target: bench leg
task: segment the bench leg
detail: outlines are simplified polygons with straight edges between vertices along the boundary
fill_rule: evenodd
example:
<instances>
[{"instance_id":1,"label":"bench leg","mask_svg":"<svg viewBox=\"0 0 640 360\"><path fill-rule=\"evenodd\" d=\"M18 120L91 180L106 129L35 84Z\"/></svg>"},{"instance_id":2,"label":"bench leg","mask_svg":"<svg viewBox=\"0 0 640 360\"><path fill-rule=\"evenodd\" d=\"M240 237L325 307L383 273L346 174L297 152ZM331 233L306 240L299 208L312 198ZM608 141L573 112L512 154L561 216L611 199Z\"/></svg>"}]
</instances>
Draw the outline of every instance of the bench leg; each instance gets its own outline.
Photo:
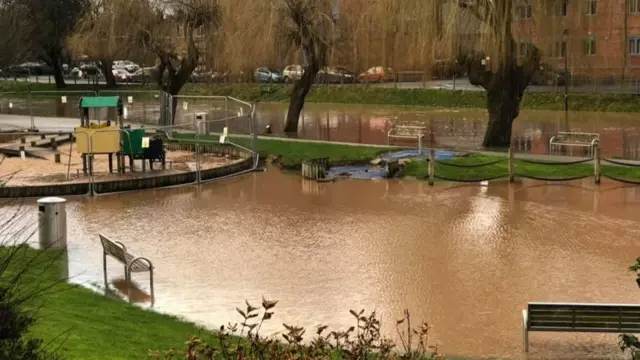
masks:
<instances>
[{"instance_id":1,"label":"bench leg","mask_svg":"<svg viewBox=\"0 0 640 360\"><path fill-rule=\"evenodd\" d=\"M150 270L150 288L151 302L151 306L153 307L155 303L154 287L153 276L153 267L151 267Z\"/></svg>"},{"instance_id":2,"label":"bench leg","mask_svg":"<svg viewBox=\"0 0 640 360\"><path fill-rule=\"evenodd\" d=\"M103 273L105 289L105 294L106 294L108 290L107 271L107 255L105 251L103 251Z\"/></svg>"},{"instance_id":3,"label":"bench leg","mask_svg":"<svg viewBox=\"0 0 640 360\"><path fill-rule=\"evenodd\" d=\"M131 286L130 281L130 273L129 273L126 265L124 266L125 278L125 283L127 290L127 295L129 302L131 302L130 289Z\"/></svg>"}]
</instances>

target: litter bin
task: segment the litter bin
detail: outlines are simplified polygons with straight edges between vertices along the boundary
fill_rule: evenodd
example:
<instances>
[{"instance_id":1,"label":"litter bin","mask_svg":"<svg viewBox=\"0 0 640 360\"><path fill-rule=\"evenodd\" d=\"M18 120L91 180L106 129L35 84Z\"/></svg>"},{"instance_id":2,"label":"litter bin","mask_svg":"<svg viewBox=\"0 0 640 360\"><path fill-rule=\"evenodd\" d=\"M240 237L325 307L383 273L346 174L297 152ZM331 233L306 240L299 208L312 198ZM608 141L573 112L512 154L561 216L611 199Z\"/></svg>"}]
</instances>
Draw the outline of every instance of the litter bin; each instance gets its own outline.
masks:
<instances>
[{"instance_id":1,"label":"litter bin","mask_svg":"<svg viewBox=\"0 0 640 360\"><path fill-rule=\"evenodd\" d=\"M65 207L66 199L57 197L48 197L37 200L38 209L39 241L41 248L65 248L67 244L66 209Z\"/></svg>"}]
</instances>

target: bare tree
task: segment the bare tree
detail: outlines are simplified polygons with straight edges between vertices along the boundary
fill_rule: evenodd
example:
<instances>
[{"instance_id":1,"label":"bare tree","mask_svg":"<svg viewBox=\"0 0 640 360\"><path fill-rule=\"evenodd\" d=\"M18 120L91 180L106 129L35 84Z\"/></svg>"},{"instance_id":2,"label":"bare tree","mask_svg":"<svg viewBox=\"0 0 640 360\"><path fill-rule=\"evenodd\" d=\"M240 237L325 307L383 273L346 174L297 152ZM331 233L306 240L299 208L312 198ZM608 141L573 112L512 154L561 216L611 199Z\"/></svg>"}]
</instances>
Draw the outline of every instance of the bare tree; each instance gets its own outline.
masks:
<instances>
[{"instance_id":1,"label":"bare tree","mask_svg":"<svg viewBox=\"0 0 640 360\"><path fill-rule=\"evenodd\" d=\"M219 14L217 0L103 0L101 9L96 10L100 16L88 15L73 36L79 42L73 42L79 52L87 48L87 42L104 35L107 39L100 42L102 49L97 52L111 58L115 54L124 54L133 51L142 51L152 54L156 57L156 82L161 90L172 95L177 95L198 65L206 47L217 27ZM173 123L173 119L163 119L164 124ZM172 106L175 110L178 101L174 99Z\"/></svg>"},{"instance_id":2,"label":"bare tree","mask_svg":"<svg viewBox=\"0 0 640 360\"><path fill-rule=\"evenodd\" d=\"M11 22L20 24L19 32L23 37L20 46L24 49L29 49L29 53L36 58L43 61L53 68L56 87L65 87L65 82L63 77L61 60L66 44L66 39L75 26L77 21L88 7L88 0L60 0L56 1L46 0L6 0L4 7L8 15L18 17Z\"/></svg>"}]
</instances>

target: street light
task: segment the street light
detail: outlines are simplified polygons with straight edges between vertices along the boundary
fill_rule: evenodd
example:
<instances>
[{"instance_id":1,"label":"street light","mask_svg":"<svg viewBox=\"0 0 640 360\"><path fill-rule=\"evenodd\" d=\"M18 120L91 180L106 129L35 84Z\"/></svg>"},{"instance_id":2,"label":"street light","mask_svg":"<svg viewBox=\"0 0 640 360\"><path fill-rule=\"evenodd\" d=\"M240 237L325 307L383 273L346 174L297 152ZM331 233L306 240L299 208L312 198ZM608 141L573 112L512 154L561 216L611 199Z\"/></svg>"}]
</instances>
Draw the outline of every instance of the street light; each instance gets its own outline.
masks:
<instances>
[{"instance_id":1,"label":"street light","mask_svg":"<svg viewBox=\"0 0 640 360\"><path fill-rule=\"evenodd\" d=\"M565 88L564 101L565 121L565 125L566 131L569 131L568 108L568 83L569 79L568 70L568 52L569 44L568 46L569 36L568 29L564 29L562 36L562 42L561 53L564 48L564 76Z\"/></svg>"}]
</instances>

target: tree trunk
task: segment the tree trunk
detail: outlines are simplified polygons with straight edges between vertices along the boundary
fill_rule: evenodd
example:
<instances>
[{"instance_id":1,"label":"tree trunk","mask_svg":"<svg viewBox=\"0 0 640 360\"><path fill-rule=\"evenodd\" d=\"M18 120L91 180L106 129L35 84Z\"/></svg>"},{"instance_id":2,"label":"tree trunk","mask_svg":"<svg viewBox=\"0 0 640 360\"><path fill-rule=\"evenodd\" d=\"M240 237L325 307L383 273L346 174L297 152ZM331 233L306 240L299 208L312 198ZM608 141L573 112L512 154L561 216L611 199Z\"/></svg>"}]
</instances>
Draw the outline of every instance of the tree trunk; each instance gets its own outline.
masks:
<instances>
[{"instance_id":1,"label":"tree trunk","mask_svg":"<svg viewBox=\"0 0 640 360\"><path fill-rule=\"evenodd\" d=\"M116 86L116 80L112 70L112 62L111 60L103 59L102 61L101 59L102 66L102 70L104 74L107 88L115 88Z\"/></svg>"},{"instance_id":2,"label":"tree trunk","mask_svg":"<svg viewBox=\"0 0 640 360\"><path fill-rule=\"evenodd\" d=\"M195 67L188 66L179 68L181 69L174 73L169 72L166 80L164 77L164 72L165 66L161 65L158 70L156 82L157 81L162 91L168 94L172 100L171 104L167 104L169 96L163 96L163 101L162 105L165 109L169 106L171 106L171 112L163 111L161 113L160 123L165 126L175 125L175 121L178 102L177 96L182 88L188 80ZM171 118L166 118L169 114Z\"/></svg>"},{"instance_id":3,"label":"tree trunk","mask_svg":"<svg viewBox=\"0 0 640 360\"><path fill-rule=\"evenodd\" d=\"M63 74L63 71L59 56L56 56L51 58L51 64L54 74L55 83L57 88L62 88L66 87L66 85Z\"/></svg>"},{"instance_id":4,"label":"tree trunk","mask_svg":"<svg viewBox=\"0 0 640 360\"><path fill-rule=\"evenodd\" d=\"M483 147L500 148L510 146L513 122L519 113L519 104L522 97L520 82L523 81L516 76L516 72L512 72L512 76L506 76L499 81L492 82L491 87L487 89L487 107L489 114L489 120L488 125L483 142Z\"/></svg>"},{"instance_id":5,"label":"tree trunk","mask_svg":"<svg viewBox=\"0 0 640 360\"><path fill-rule=\"evenodd\" d=\"M314 66L310 64L310 65L303 75L300 80L296 82L292 91L286 119L284 132L293 134L297 133L300 115L305 103L305 99L310 90L318 71L318 65Z\"/></svg>"}]
</instances>

